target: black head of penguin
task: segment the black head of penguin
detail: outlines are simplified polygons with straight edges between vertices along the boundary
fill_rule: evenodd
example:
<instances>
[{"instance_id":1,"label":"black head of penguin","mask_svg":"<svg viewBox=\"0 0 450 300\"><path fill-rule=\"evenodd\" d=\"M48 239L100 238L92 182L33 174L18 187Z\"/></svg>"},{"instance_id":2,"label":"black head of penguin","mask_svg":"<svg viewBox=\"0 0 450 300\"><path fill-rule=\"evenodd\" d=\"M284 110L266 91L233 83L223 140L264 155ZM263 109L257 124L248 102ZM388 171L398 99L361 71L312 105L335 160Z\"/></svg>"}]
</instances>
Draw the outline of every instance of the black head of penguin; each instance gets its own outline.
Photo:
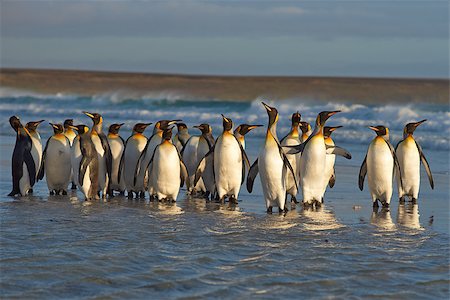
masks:
<instances>
[{"instance_id":1,"label":"black head of penguin","mask_svg":"<svg viewBox=\"0 0 450 300\"><path fill-rule=\"evenodd\" d=\"M297 110L297 112L293 114L291 119L292 125L292 127L296 127L299 126L301 119L301 115Z\"/></svg>"},{"instance_id":2,"label":"black head of penguin","mask_svg":"<svg viewBox=\"0 0 450 300\"><path fill-rule=\"evenodd\" d=\"M270 106L263 102L262 103L266 110L268 114L269 118L269 122L268 126L269 128L275 123L278 121L278 112L276 109L276 108Z\"/></svg>"},{"instance_id":3,"label":"black head of penguin","mask_svg":"<svg viewBox=\"0 0 450 300\"><path fill-rule=\"evenodd\" d=\"M110 125L109 130L108 132L112 134L118 134L121 127L122 125L123 127L124 123L119 123L121 124L114 124Z\"/></svg>"},{"instance_id":4,"label":"black head of penguin","mask_svg":"<svg viewBox=\"0 0 450 300\"><path fill-rule=\"evenodd\" d=\"M138 123L136 124L135 124L133 128L133 132L136 132L142 134L148 126L152 124L153 123Z\"/></svg>"},{"instance_id":5,"label":"black head of penguin","mask_svg":"<svg viewBox=\"0 0 450 300\"><path fill-rule=\"evenodd\" d=\"M173 127L168 127L170 128L167 128L163 131L162 138L163 141L170 141L172 137L172 131Z\"/></svg>"},{"instance_id":6,"label":"black head of penguin","mask_svg":"<svg viewBox=\"0 0 450 300\"><path fill-rule=\"evenodd\" d=\"M202 134L206 134L211 132L212 130L211 131L211 126L208 124L204 123L200 125L196 125L192 127L199 129L202 133Z\"/></svg>"},{"instance_id":7,"label":"black head of penguin","mask_svg":"<svg viewBox=\"0 0 450 300\"><path fill-rule=\"evenodd\" d=\"M68 127L74 130L80 135L88 132L89 131L89 127L83 124L79 124L81 125L74 126L70 126Z\"/></svg>"},{"instance_id":8,"label":"black head of penguin","mask_svg":"<svg viewBox=\"0 0 450 300\"><path fill-rule=\"evenodd\" d=\"M308 122L302 121L300 123L300 128L302 132L303 133L307 133L311 128L310 129L310 124Z\"/></svg>"},{"instance_id":9,"label":"black head of penguin","mask_svg":"<svg viewBox=\"0 0 450 300\"><path fill-rule=\"evenodd\" d=\"M185 130L187 129L187 125L184 123L177 122L176 124L178 132L183 131L181 130Z\"/></svg>"},{"instance_id":10,"label":"black head of penguin","mask_svg":"<svg viewBox=\"0 0 450 300\"><path fill-rule=\"evenodd\" d=\"M17 132L20 127L23 127L18 117L16 116L11 116L9 120L9 122L11 126L14 130L15 131Z\"/></svg>"},{"instance_id":11,"label":"black head of penguin","mask_svg":"<svg viewBox=\"0 0 450 300\"><path fill-rule=\"evenodd\" d=\"M66 130L72 127L69 126L73 126L73 119L66 119L63 124L63 125Z\"/></svg>"},{"instance_id":12,"label":"black head of penguin","mask_svg":"<svg viewBox=\"0 0 450 300\"><path fill-rule=\"evenodd\" d=\"M417 127L426 121L428 121L425 119L418 122L414 122L406 124L403 131L404 135L412 135Z\"/></svg>"},{"instance_id":13,"label":"black head of penguin","mask_svg":"<svg viewBox=\"0 0 450 300\"><path fill-rule=\"evenodd\" d=\"M95 126L96 125L101 124L103 121L103 119L101 115L97 113L91 113L84 111L86 112L82 112L86 115L91 118Z\"/></svg>"},{"instance_id":14,"label":"black head of penguin","mask_svg":"<svg viewBox=\"0 0 450 300\"><path fill-rule=\"evenodd\" d=\"M331 136L332 132L333 132L337 129L341 128L343 126L337 126L333 127L329 126L325 126L324 129L324 133L323 131L324 138L327 138Z\"/></svg>"},{"instance_id":15,"label":"black head of penguin","mask_svg":"<svg viewBox=\"0 0 450 300\"><path fill-rule=\"evenodd\" d=\"M323 127L328 119L330 117L337 113L341 112L339 110L337 111L323 111L319 113L316 119L316 124L317 126L321 126Z\"/></svg>"},{"instance_id":16,"label":"black head of penguin","mask_svg":"<svg viewBox=\"0 0 450 300\"><path fill-rule=\"evenodd\" d=\"M45 121L43 120L39 120L41 121L32 121L27 123L25 127L29 132L35 132L38 126L43 122Z\"/></svg>"},{"instance_id":17,"label":"black head of penguin","mask_svg":"<svg viewBox=\"0 0 450 300\"><path fill-rule=\"evenodd\" d=\"M383 137L388 135L389 133L389 129L387 127L380 125L374 127L373 126L369 126L369 128L376 132L377 136L379 136Z\"/></svg>"},{"instance_id":18,"label":"black head of penguin","mask_svg":"<svg viewBox=\"0 0 450 300\"><path fill-rule=\"evenodd\" d=\"M171 125L175 124L182 120L159 120L155 125L156 128L159 129L163 131L169 127Z\"/></svg>"},{"instance_id":19,"label":"black head of penguin","mask_svg":"<svg viewBox=\"0 0 450 300\"><path fill-rule=\"evenodd\" d=\"M58 134L62 134L64 131L63 125L61 124L57 124L49 123L53 128L54 133L55 135Z\"/></svg>"},{"instance_id":20,"label":"black head of penguin","mask_svg":"<svg viewBox=\"0 0 450 300\"><path fill-rule=\"evenodd\" d=\"M221 117L222 115L223 123L223 127L224 131L231 131L232 129L233 123L231 119L227 118L222 114Z\"/></svg>"},{"instance_id":21,"label":"black head of penguin","mask_svg":"<svg viewBox=\"0 0 450 300\"><path fill-rule=\"evenodd\" d=\"M250 131L258 127L262 127L264 125L254 125L242 124L238 126L235 131L237 131L240 135L244 136L245 135Z\"/></svg>"}]
</instances>

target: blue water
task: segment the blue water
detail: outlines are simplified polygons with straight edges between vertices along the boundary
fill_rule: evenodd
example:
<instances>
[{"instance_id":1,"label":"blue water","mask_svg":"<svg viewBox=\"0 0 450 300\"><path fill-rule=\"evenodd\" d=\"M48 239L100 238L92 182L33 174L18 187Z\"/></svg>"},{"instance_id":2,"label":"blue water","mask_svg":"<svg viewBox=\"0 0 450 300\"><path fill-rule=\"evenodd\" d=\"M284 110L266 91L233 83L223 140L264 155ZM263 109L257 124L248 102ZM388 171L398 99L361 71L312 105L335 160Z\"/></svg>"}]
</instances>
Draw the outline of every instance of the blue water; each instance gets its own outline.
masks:
<instances>
[{"instance_id":1,"label":"blue water","mask_svg":"<svg viewBox=\"0 0 450 300\"><path fill-rule=\"evenodd\" d=\"M243 187L237 208L187 197L183 189L176 204L171 205L116 197L108 201L83 202L81 193L72 192L67 196L49 196L45 183L38 182L33 196L18 198L5 197L11 188L10 165L15 136L6 119L15 113L24 122L43 119L50 122L61 122L66 118L74 118L76 124L92 122L80 112L84 110L102 113L106 124L126 122L120 133L126 138L135 122L155 122L160 119L182 119L190 126L205 122L212 123L215 137L221 130L220 112L233 119L235 123L254 123L267 124L267 116L258 98L244 102L222 101L200 101L172 93L151 94L137 98L123 92L87 97L68 95L37 95L17 92L2 88L0 92L1 139L0 144L0 272L0 292L3 298L189 298L193 297L250 298L393 298L447 299L449 295L449 155L450 114L448 105L422 104L377 106L348 103L323 103L296 99L274 102L280 113L279 137L287 133L291 113L299 110L304 120L313 121L318 111L339 109L343 112L332 117L328 124L345 126L333 134L336 143L352 152L352 160L337 159L335 188L326 192L324 208L313 210L293 207L287 215L266 215L259 179L255 180L255 191L249 195ZM382 124L389 126L393 143L399 140L404 123L425 119L429 120L415 131L428 159L435 179L435 189L431 190L423 172L420 198L418 204L399 205L395 191L390 210L373 212L367 186L362 193L357 186L358 170L373 134L366 126ZM265 129L255 129L246 138L247 151L251 161L255 159L265 133ZM51 127L45 123L39 128L44 141L51 135Z\"/></svg>"}]
</instances>

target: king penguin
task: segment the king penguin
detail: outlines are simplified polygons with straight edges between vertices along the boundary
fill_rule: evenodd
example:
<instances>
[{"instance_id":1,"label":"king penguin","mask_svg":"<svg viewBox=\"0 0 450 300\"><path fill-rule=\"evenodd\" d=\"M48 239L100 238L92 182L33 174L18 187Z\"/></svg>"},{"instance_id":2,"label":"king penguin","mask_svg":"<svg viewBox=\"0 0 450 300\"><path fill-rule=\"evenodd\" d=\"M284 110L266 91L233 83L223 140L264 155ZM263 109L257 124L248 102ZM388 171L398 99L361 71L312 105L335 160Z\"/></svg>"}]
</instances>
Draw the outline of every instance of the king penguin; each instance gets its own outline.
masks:
<instances>
[{"instance_id":1,"label":"king penguin","mask_svg":"<svg viewBox=\"0 0 450 300\"><path fill-rule=\"evenodd\" d=\"M43 152L41 164L38 176L38 180L42 180L45 172L48 189L51 195L67 195L67 188L71 178L71 159L70 142L64 134L64 130L63 125L50 123L53 129L54 133L47 141L45 148Z\"/></svg>"},{"instance_id":2,"label":"king penguin","mask_svg":"<svg viewBox=\"0 0 450 300\"><path fill-rule=\"evenodd\" d=\"M177 148L180 153L181 153L182 148L183 148L188 140L189 140L190 136L189 131L188 133L188 128L185 123L182 123L178 122L177 124L176 122L177 128L177 133L173 139L173 142L174 144Z\"/></svg>"},{"instance_id":3,"label":"king penguin","mask_svg":"<svg viewBox=\"0 0 450 300\"><path fill-rule=\"evenodd\" d=\"M93 122L93 126L90 132L92 141L94 144L99 157L98 163L99 167L98 176L99 190L104 200L108 194L112 196L112 194L109 185L112 169L112 156L110 146L107 139L106 135L102 132L103 119L101 115L97 113L84 112L84 114L91 118Z\"/></svg>"},{"instance_id":4,"label":"king penguin","mask_svg":"<svg viewBox=\"0 0 450 300\"><path fill-rule=\"evenodd\" d=\"M323 198L329 178L327 174L325 174L326 164L326 156L330 154L335 154L340 155L348 159L351 159L351 154L344 149L337 146L332 146L326 145L323 133L323 128L329 117L339 112L340 111L323 111L317 115L314 131L312 133L305 142L297 146L288 146L301 152L300 165L301 185L303 197L303 204L310 206L320 206L323 202ZM287 153L295 153L295 151L293 152L288 151Z\"/></svg>"},{"instance_id":5,"label":"king penguin","mask_svg":"<svg viewBox=\"0 0 450 300\"><path fill-rule=\"evenodd\" d=\"M73 169L77 171L74 173L76 182L77 182L80 189L84 195L86 200L99 200L98 189L98 183L99 161L98 153L92 140L90 131L88 127L84 125L78 125L75 127L70 127L78 132L75 142L77 139L79 143L74 143L72 147L77 147L81 154L79 159L72 161L74 166Z\"/></svg>"},{"instance_id":6,"label":"king penguin","mask_svg":"<svg viewBox=\"0 0 450 300\"><path fill-rule=\"evenodd\" d=\"M286 185L286 198L289 194L291 197L291 202L298 203L296 198L298 191L297 183L299 182L300 159L301 153L294 154L286 155L294 171L296 177L295 181L292 174L288 173L286 180L287 180ZM298 129L300 124L301 118L300 114L298 111L292 115L291 122L291 131L279 142L283 146L290 146L299 145L301 142Z\"/></svg>"},{"instance_id":7,"label":"king penguin","mask_svg":"<svg viewBox=\"0 0 450 300\"><path fill-rule=\"evenodd\" d=\"M375 127L369 126L369 128L376 132L377 136L372 141L369 145L368 150L360 169L359 176L359 187L362 192L364 184L364 179L367 173L369 187L373 203L373 207L378 207L378 200L386 208L388 208L391 200L392 192L393 177L394 165L400 175L402 174L395 151L389 140L389 128L380 125Z\"/></svg>"},{"instance_id":8,"label":"king penguin","mask_svg":"<svg viewBox=\"0 0 450 300\"><path fill-rule=\"evenodd\" d=\"M264 125L256 125L240 124L234 131L234 135L238 140L241 144L244 150L245 150L245 135L252 130L259 127L261 127Z\"/></svg>"},{"instance_id":9,"label":"king penguin","mask_svg":"<svg viewBox=\"0 0 450 300\"><path fill-rule=\"evenodd\" d=\"M333 188L336 180L335 171L334 167L336 158L334 154L330 154L326 156L325 179L327 183L330 188ZM334 126L336 127L325 126L324 129L324 133L323 133L325 141L326 146L335 146L335 144L332 138L331 139L331 134L337 129L341 128L343 126Z\"/></svg>"},{"instance_id":10,"label":"king penguin","mask_svg":"<svg viewBox=\"0 0 450 300\"><path fill-rule=\"evenodd\" d=\"M268 114L269 120L264 145L259 154L258 159L254 162L249 171L247 178L247 188L248 192L252 192L255 177L259 171L264 196L266 203L267 212L272 213L273 206L278 206L280 212L287 212L287 207L285 206L286 192L286 180L287 172L294 174L293 168L290 164L288 159L281 146L277 137L276 126L279 118L277 109L262 102Z\"/></svg>"},{"instance_id":11,"label":"king penguin","mask_svg":"<svg viewBox=\"0 0 450 300\"><path fill-rule=\"evenodd\" d=\"M155 149L148 168L149 172L149 181L153 187L155 195L159 201L167 201L176 202L180 187L183 186L185 180L188 180L188 176L186 168L176 147L171 141L172 135L172 127L164 129L162 137L162 142Z\"/></svg>"},{"instance_id":12,"label":"king penguin","mask_svg":"<svg viewBox=\"0 0 450 300\"><path fill-rule=\"evenodd\" d=\"M14 196L18 195L25 196L29 193L29 191L33 186L36 180L36 174L37 172L31 151L32 149L32 140L28 131L21 123L18 117L12 116L9 120L11 126L16 133L16 140L12 158L12 180L13 186L12 190L7 196Z\"/></svg>"},{"instance_id":13,"label":"king penguin","mask_svg":"<svg viewBox=\"0 0 450 300\"><path fill-rule=\"evenodd\" d=\"M143 196L145 191L144 184L144 180L134 183L135 172L138 161L147 143L148 139L142 134L148 126L153 123L136 123L133 128L131 136L127 139L125 143L125 147L120 163L119 167L119 171L122 175L121 180L123 179L127 191L127 195L129 199L133 199L133 193L135 193L137 198L140 194Z\"/></svg>"},{"instance_id":14,"label":"king penguin","mask_svg":"<svg viewBox=\"0 0 450 300\"><path fill-rule=\"evenodd\" d=\"M143 185L147 184L147 188L149 193L150 199L151 200L155 199L155 196L152 184L148 180L148 166L154 151L157 146L161 143L163 131L172 125L182 120L159 120L155 125L153 130L153 134L148 140L146 144L144 149L141 154L135 168L134 185ZM145 193L143 192L138 196L141 198L145 198Z\"/></svg>"},{"instance_id":15,"label":"king penguin","mask_svg":"<svg viewBox=\"0 0 450 300\"><path fill-rule=\"evenodd\" d=\"M403 186L401 186L399 173L396 171L397 184L400 202L404 202L406 195L410 197L413 203L416 203L418 198L420 185L420 162L422 162L428 177L431 188L434 189L434 183L430 167L419 143L414 139L413 134L417 127L427 120L423 120L421 121L406 124L403 130L403 139L396 145L396 154L402 173L402 178Z\"/></svg>"},{"instance_id":16,"label":"king penguin","mask_svg":"<svg viewBox=\"0 0 450 300\"><path fill-rule=\"evenodd\" d=\"M41 121L36 121L28 122L25 127L28 131L30 135L32 142L31 154L32 154L34 162L35 162L35 167L36 171L38 171L40 167L40 162L41 164L43 150L42 143L40 135L37 130L38 126L45 120L39 120ZM37 173L39 172L36 172L36 180L37 178ZM32 189L30 189L30 194L32 191Z\"/></svg>"},{"instance_id":17,"label":"king penguin","mask_svg":"<svg viewBox=\"0 0 450 300\"><path fill-rule=\"evenodd\" d=\"M110 146L112 158L112 165L110 182L110 186L111 192L118 191L120 195L124 195L125 188L125 184L123 178L121 178L121 173L119 172L119 168L122 155L124 151L125 142L119 133L120 128L125 124L123 123L119 124L114 124L110 125L108 132L107 139Z\"/></svg>"},{"instance_id":18,"label":"king penguin","mask_svg":"<svg viewBox=\"0 0 450 300\"><path fill-rule=\"evenodd\" d=\"M210 125L204 123L193 127L200 130L202 134L199 136L191 136L182 150L182 158L186 165L189 177L189 186L187 186L188 193L194 195L198 193L205 195L208 199L209 194L213 194L215 190L214 178L214 174L204 174L203 177L208 176L205 184L201 177L196 184L194 184L195 178L195 174L200 162L211 149L214 145L214 139L212 133L212 129Z\"/></svg>"},{"instance_id":19,"label":"king penguin","mask_svg":"<svg viewBox=\"0 0 450 300\"><path fill-rule=\"evenodd\" d=\"M66 119L63 124L64 128L64 134L69 140L71 147L73 146L74 139L77 137L76 132L72 129L73 125L73 119ZM74 178L74 171L72 168L71 173L72 173L71 178L71 189L74 190L76 189L76 182Z\"/></svg>"}]
</instances>

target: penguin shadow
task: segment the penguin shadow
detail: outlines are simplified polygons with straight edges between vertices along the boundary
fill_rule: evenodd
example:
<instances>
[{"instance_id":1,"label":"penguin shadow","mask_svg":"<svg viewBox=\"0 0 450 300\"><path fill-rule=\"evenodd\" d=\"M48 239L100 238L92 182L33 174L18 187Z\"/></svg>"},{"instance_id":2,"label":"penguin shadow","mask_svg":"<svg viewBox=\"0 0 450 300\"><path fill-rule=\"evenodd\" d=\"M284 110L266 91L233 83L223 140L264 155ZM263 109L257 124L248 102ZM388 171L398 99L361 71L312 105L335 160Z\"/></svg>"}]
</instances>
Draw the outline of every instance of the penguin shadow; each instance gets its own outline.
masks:
<instances>
[{"instance_id":1,"label":"penguin shadow","mask_svg":"<svg viewBox=\"0 0 450 300\"><path fill-rule=\"evenodd\" d=\"M396 229L396 226L393 221L391 216L390 209L384 207L380 209L379 207L373 207L372 212L370 219L370 223L383 230L391 231Z\"/></svg>"},{"instance_id":2,"label":"penguin shadow","mask_svg":"<svg viewBox=\"0 0 450 300\"><path fill-rule=\"evenodd\" d=\"M410 202L408 203L400 203L398 207L397 218L397 224L398 224L404 227L412 229L418 229L422 230L425 228L421 227L420 221L420 217L418 208L418 204Z\"/></svg>"},{"instance_id":3,"label":"penguin shadow","mask_svg":"<svg viewBox=\"0 0 450 300\"><path fill-rule=\"evenodd\" d=\"M344 227L344 225L338 222L333 212L327 208L323 205L314 207L310 206L304 206L300 213L301 218L302 217L303 221L303 225L306 230L320 231L321 230L331 230L338 229Z\"/></svg>"}]
</instances>

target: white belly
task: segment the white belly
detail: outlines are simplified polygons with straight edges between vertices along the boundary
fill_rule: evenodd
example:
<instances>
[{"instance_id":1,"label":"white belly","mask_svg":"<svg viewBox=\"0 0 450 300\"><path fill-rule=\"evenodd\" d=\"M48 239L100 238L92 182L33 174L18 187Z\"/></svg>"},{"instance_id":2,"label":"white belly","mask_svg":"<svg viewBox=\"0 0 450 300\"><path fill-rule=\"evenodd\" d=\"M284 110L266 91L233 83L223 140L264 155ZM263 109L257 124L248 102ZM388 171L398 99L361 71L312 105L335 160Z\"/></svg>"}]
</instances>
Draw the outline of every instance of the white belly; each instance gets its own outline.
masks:
<instances>
[{"instance_id":1,"label":"white belly","mask_svg":"<svg viewBox=\"0 0 450 300\"><path fill-rule=\"evenodd\" d=\"M315 201L321 202L326 188L326 183L324 171L326 167L326 150L323 136L319 135L314 137L309 141L301 155L300 164L301 182L304 203L312 204Z\"/></svg>"},{"instance_id":2,"label":"white belly","mask_svg":"<svg viewBox=\"0 0 450 300\"><path fill-rule=\"evenodd\" d=\"M179 192L181 180L180 177L180 163L178 154L176 148L172 145L162 145L156 149L154 158L150 172L149 177L153 187L155 195L156 193L159 200L166 198L170 198L175 201Z\"/></svg>"},{"instance_id":3,"label":"white belly","mask_svg":"<svg viewBox=\"0 0 450 300\"><path fill-rule=\"evenodd\" d=\"M39 170L41 162L43 149L42 148L42 144L40 138L31 135L32 144L31 153L32 156L35 164L36 175L36 179L39 171Z\"/></svg>"},{"instance_id":4,"label":"white belly","mask_svg":"<svg viewBox=\"0 0 450 300\"><path fill-rule=\"evenodd\" d=\"M72 174L72 178L71 179L74 184L79 185L78 179L79 173L79 168L82 157L82 155L80 147L80 141L78 137L74 139L71 149L71 158Z\"/></svg>"},{"instance_id":5,"label":"white belly","mask_svg":"<svg viewBox=\"0 0 450 300\"><path fill-rule=\"evenodd\" d=\"M419 152L415 143L412 138L407 138L405 141L401 142L397 148L396 153L402 173L402 177L403 189L401 187L399 180L398 173L396 172L398 190L399 192L399 197L408 196L412 197L416 199L418 198L420 183L420 157Z\"/></svg>"},{"instance_id":6,"label":"white belly","mask_svg":"<svg viewBox=\"0 0 450 300\"><path fill-rule=\"evenodd\" d=\"M283 161L279 153L279 151L274 141L269 141L262 150L258 159L258 165L262 187L266 203L266 207L278 206L280 209L284 209L285 203L286 185L285 187L286 179L286 171L284 167Z\"/></svg>"},{"instance_id":7,"label":"white belly","mask_svg":"<svg viewBox=\"0 0 450 300\"><path fill-rule=\"evenodd\" d=\"M46 153L45 164L45 170L47 183L49 190L66 190L70 180L71 174L71 162L70 145L67 139L64 138L64 140L52 137L49 142Z\"/></svg>"},{"instance_id":8,"label":"white belly","mask_svg":"<svg viewBox=\"0 0 450 300\"><path fill-rule=\"evenodd\" d=\"M102 146L100 138L96 135L92 135L91 137L98 155L98 166L99 164L98 180L99 190L102 191L103 196L105 196L106 190L108 183L109 178L108 178L105 152Z\"/></svg>"},{"instance_id":9,"label":"white belly","mask_svg":"<svg viewBox=\"0 0 450 300\"><path fill-rule=\"evenodd\" d=\"M111 183L111 188L115 190L123 191L125 189L125 185L123 181L119 182L119 173L118 175L120 162L124 148L124 146L121 139L119 138L108 138L108 139L110 146L112 157L112 166Z\"/></svg>"},{"instance_id":10,"label":"white belly","mask_svg":"<svg viewBox=\"0 0 450 300\"><path fill-rule=\"evenodd\" d=\"M150 194L150 196L154 194L153 190L153 186L149 176L148 174L148 170L147 168L150 161L157 146L161 143L162 137L158 135L154 135L151 139L147 148L146 152L142 161L141 162L136 183L142 184L141 183L145 184L145 180L147 177L147 187Z\"/></svg>"},{"instance_id":11,"label":"white belly","mask_svg":"<svg viewBox=\"0 0 450 300\"><path fill-rule=\"evenodd\" d=\"M220 199L221 198L226 195L230 196L233 195L237 199L241 185L242 175L242 156L239 144L235 137L231 134L225 133L217 141L214 152L214 172L217 191Z\"/></svg>"},{"instance_id":12,"label":"white belly","mask_svg":"<svg viewBox=\"0 0 450 300\"><path fill-rule=\"evenodd\" d=\"M138 138L131 137L128 141L127 145L125 149L123 165L123 176L126 188L128 192L134 191L135 192L144 192L144 179L142 176L142 180L137 180L135 186L134 181L135 172L138 160L147 142L147 139L142 137Z\"/></svg>"},{"instance_id":13,"label":"white belly","mask_svg":"<svg viewBox=\"0 0 450 300\"><path fill-rule=\"evenodd\" d=\"M79 186L80 190L81 190L85 197L85 199L88 199L89 197L89 191L91 187L91 181L90 176L91 170L91 166L89 165L86 169L85 175L83 181ZM96 189L96 187L92 187L95 189Z\"/></svg>"},{"instance_id":14,"label":"white belly","mask_svg":"<svg viewBox=\"0 0 450 300\"><path fill-rule=\"evenodd\" d=\"M20 194L23 196L27 195L29 190L31 189L31 186L29 178L29 174L28 169L24 161L23 166L23 175L21 179L20 177L19 184Z\"/></svg>"},{"instance_id":15,"label":"white belly","mask_svg":"<svg viewBox=\"0 0 450 300\"><path fill-rule=\"evenodd\" d=\"M392 181L394 161L389 148L384 141L383 142L379 137L370 144L367 155L367 176L369 189L370 189L373 201L377 199L389 203L392 195Z\"/></svg>"}]
</instances>

